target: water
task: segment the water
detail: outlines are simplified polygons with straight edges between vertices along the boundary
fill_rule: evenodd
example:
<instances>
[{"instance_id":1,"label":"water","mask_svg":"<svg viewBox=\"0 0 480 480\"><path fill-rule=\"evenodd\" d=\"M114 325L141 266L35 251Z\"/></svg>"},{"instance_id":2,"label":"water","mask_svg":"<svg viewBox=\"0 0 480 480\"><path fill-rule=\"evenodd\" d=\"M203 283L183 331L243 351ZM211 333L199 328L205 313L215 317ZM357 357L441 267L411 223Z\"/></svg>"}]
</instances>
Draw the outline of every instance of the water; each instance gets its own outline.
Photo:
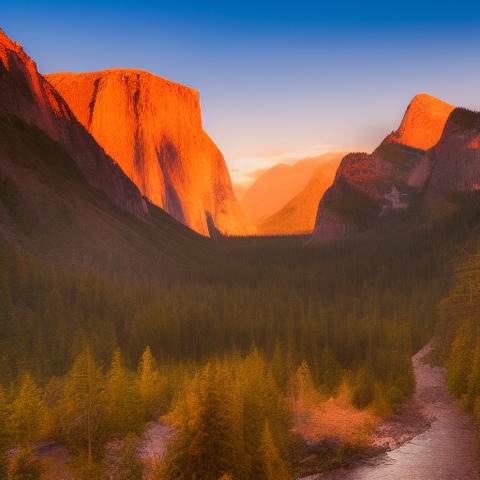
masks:
<instances>
[{"instance_id":1,"label":"water","mask_svg":"<svg viewBox=\"0 0 480 480\"><path fill-rule=\"evenodd\" d=\"M432 348L428 345L413 357L413 361L417 385L415 396L435 419L428 430L394 450L375 458L364 464L306 477L305 480L480 480L479 465L475 457L476 441L475 429L472 417L456 409L453 404L453 399L446 389L445 374L443 369L426 365L421 362L421 358Z\"/></svg>"}]
</instances>

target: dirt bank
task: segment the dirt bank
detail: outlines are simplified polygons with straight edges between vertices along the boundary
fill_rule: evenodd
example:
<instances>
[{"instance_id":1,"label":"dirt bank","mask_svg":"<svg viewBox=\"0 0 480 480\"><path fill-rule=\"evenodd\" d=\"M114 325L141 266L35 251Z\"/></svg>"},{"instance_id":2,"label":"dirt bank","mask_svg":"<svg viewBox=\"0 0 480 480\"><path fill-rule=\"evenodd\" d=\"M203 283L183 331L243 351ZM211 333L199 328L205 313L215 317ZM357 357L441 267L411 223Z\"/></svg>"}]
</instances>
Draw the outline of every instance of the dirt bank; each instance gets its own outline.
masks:
<instances>
[{"instance_id":1,"label":"dirt bank","mask_svg":"<svg viewBox=\"0 0 480 480\"><path fill-rule=\"evenodd\" d=\"M455 408L453 397L447 392L445 372L443 368L430 366L421 360L432 350L433 346L430 342L412 358L416 381L416 393L398 414L379 425L374 434L374 442L377 447L386 450L386 453L360 461L351 467L306 477L302 480L468 480L480 480L477 461L475 457L476 435L472 417Z\"/></svg>"}]
</instances>

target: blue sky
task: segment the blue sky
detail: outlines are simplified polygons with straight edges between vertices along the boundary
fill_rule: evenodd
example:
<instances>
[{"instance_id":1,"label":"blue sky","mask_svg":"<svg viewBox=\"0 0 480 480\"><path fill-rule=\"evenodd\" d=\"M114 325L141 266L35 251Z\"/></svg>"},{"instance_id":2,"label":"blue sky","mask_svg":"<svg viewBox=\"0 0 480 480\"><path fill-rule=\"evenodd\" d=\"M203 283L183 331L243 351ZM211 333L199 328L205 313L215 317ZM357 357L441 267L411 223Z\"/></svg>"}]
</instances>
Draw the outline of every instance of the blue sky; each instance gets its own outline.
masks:
<instances>
[{"instance_id":1,"label":"blue sky","mask_svg":"<svg viewBox=\"0 0 480 480\"><path fill-rule=\"evenodd\" d=\"M37 2L16 0L12 2L0 2L0 25L11 38L20 42L44 74L56 71L89 71L115 67L140 68L198 89L201 96L204 127L223 152L235 181L245 179L248 171L330 150L370 150L398 125L411 98L418 92L429 93L453 104L480 110L480 1L460 0L456 2L409 0L401 2L339 0L335 2L317 1L141 1L94 1L71 2L48 0Z\"/></svg>"}]
</instances>

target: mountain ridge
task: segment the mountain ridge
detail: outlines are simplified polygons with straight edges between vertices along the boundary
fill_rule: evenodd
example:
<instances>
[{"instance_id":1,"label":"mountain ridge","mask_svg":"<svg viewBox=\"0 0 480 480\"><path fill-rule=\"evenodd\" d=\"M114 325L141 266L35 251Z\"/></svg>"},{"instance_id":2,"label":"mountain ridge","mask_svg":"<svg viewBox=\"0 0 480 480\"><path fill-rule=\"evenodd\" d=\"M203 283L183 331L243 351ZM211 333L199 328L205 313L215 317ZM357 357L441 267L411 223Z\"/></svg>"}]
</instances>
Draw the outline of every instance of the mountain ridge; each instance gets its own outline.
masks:
<instances>
[{"instance_id":1,"label":"mountain ridge","mask_svg":"<svg viewBox=\"0 0 480 480\"><path fill-rule=\"evenodd\" d=\"M319 204L315 226L311 239L312 243L329 241L376 227L394 215L409 216L417 212L427 217L440 201L456 191L471 191L480 175L479 140L477 128L476 113L455 107L425 94L419 94L409 104L399 129L389 134L371 154L362 153L350 154L344 158L337 172L334 184L326 192Z\"/></svg>"},{"instance_id":2,"label":"mountain ridge","mask_svg":"<svg viewBox=\"0 0 480 480\"><path fill-rule=\"evenodd\" d=\"M115 161L108 157L79 123L65 101L38 71L35 63L17 42L13 42L4 32L0 30L0 95L1 113L14 115L32 125L36 125L61 145L71 156L89 184L103 191L116 204L137 215L147 214L147 208L141 194L134 184L127 179Z\"/></svg>"},{"instance_id":3,"label":"mountain ridge","mask_svg":"<svg viewBox=\"0 0 480 480\"><path fill-rule=\"evenodd\" d=\"M259 226L283 207L304 189L310 180L316 168L325 162L335 159L341 159L346 153L328 153L314 157L310 157L299 160L294 164L279 163L262 173L248 189L244 194L240 202L249 219L257 226Z\"/></svg>"},{"instance_id":4,"label":"mountain ridge","mask_svg":"<svg viewBox=\"0 0 480 480\"><path fill-rule=\"evenodd\" d=\"M335 159L325 161L315 168L312 176L305 187L279 210L261 222L257 223L258 233L262 235L288 235L311 234L315 225L316 216L318 205L325 191L331 186L340 162L340 158L333 158Z\"/></svg>"},{"instance_id":5,"label":"mountain ridge","mask_svg":"<svg viewBox=\"0 0 480 480\"><path fill-rule=\"evenodd\" d=\"M191 230L143 198L139 190L115 162L111 159L77 120L63 99L38 72L35 64L19 45L0 31L0 234L11 248L34 257L67 264L76 268L92 268L112 271L148 272L153 275L174 271L176 262L191 262L205 253L205 238Z\"/></svg>"}]
</instances>

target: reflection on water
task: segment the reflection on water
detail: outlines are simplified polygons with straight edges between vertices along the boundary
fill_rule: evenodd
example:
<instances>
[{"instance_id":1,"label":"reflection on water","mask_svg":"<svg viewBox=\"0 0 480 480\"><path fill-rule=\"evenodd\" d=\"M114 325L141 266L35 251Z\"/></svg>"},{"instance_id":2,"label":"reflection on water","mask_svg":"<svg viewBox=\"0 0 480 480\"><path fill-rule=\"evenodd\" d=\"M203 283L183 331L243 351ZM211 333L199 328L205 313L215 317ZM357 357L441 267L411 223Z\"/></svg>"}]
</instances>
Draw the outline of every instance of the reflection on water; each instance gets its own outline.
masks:
<instances>
[{"instance_id":1,"label":"reflection on water","mask_svg":"<svg viewBox=\"0 0 480 480\"><path fill-rule=\"evenodd\" d=\"M307 477L310 480L480 480L480 476L475 455L476 443L474 425L471 417L459 411L453 406L451 396L446 392L444 372L438 368L432 368L418 361L428 351L424 349L416 356L414 364L417 386L417 393L425 402L436 418L430 429L414 438L397 449L379 457L366 464Z\"/></svg>"}]
</instances>

